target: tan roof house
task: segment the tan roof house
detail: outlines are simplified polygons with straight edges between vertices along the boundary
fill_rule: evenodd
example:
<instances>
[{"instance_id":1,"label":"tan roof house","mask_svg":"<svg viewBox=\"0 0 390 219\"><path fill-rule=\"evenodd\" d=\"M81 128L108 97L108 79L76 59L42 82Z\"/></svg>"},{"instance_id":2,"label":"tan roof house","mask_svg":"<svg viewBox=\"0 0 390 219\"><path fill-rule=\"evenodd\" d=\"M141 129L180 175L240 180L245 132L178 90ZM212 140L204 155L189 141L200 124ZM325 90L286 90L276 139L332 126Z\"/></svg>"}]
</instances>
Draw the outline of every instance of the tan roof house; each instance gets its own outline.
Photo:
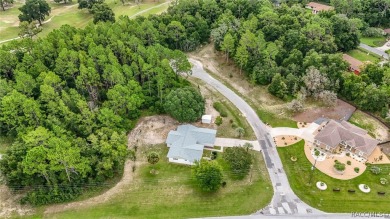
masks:
<instances>
[{"instance_id":1,"label":"tan roof house","mask_svg":"<svg viewBox=\"0 0 390 219\"><path fill-rule=\"evenodd\" d=\"M323 149L328 151L335 152L338 147L344 148L347 151L353 153L366 159L369 157L376 147L379 142L368 135L366 130L360 128L345 121L339 122L330 119L314 138L314 143Z\"/></svg>"},{"instance_id":2,"label":"tan roof house","mask_svg":"<svg viewBox=\"0 0 390 219\"><path fill-rule=\"evenodd\" d=\"M349 70L353 72L357 75L359 75L361 70L361 67L365 64L359 60L356 59L346 54L343 54L343 60L344 60L349 63Z\"/></svg>"},{"instance_id":3,"label":"tan roof house","mask_svg":"<svg viewBox=\"0 0 390 219\"><path fill-rule=\"evenodd\" d=\"M306 8L311 9L313 14L317 14L322 11L325 11L334 10L334 7L318 3L314 2L309 2L306 6Z\"/></svg>"}]
</instances>

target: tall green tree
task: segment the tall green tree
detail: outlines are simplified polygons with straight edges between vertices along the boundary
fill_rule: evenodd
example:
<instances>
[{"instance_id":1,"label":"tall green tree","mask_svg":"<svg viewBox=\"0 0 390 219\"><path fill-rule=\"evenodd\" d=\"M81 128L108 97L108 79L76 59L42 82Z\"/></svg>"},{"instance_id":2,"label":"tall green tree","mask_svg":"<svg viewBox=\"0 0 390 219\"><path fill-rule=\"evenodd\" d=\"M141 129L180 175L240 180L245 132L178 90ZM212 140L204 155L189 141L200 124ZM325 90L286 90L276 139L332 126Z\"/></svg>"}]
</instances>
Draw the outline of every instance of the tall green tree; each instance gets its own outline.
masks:
<instances>
[{"instance_id":1,"label":"tall green tree","mask_svg":"<svg viewBox=\"0 0 390 219\"><path fill-rule=\"evenodd\" d=\"M94 23L103 22L115 22L115 15L111 8L105 3L99 3L97 4L93 4L92 9L91 7L91 12L93 15L93 21Z\"/></svg>"},{"instance_id":2,"label":"tall green tree","mask_svg":"<svg viewBox=\"0 0 390 219\"><path fill-rule=\"evenodd\" d=\"M234 46L235 42L234 39L230 33L227 33L225 36L221 45L221 50L225 52L226 58L227 63L229 59L229 55L230 55L234 54L235 44Z\"/></svg>"},{"instance_id":3,"label":"tall green tree","mask_svg":"<svg viewBox=\"0 0 390 219\"><path fill-rule=\"evenodd\" d=\"M253 161L252 156L249 151L244 147L232 147L226 149L223 154L223 158L227 161L232 172L232 176L235 178L239 178L241 179L245 177L249 172Z\"/></svg>"},{"instance_id":4,"label":"tall green tree","mask_svg":"<svg viewBox=\"0 0 390 219\"><path fill-rule=\"evenodd\" d=\"M47 15L48 17L51 11L51 8L45 0L27 0L25 4L21 7L18 9L23 13L18 16L20 21L22 22L24 21L31 22L35 20L38 21L39 25L42 25L42 21L44 20Z\"/></svg>"},{"instance_id":5,"label":"tall green tree","mask_svg":"<svg viewBox=\"0 0 390 219\"><path fill-rule=\"evenodd\" d=\"M284 81L284 78L280 75L282 74L277 73L272 79L272 81L270 85L268 87L268 91L272 94L278 97L283 99L288 93L288 88Z\"/></svg>"},{"instance_id":6,"label":"tall green tree","mask_svg":"<svg viewBox=\"0 0 390 219\"><path fill-rule=\"evenodd\" d=\"M193 122L200 118L204 112L205 108L205 102L199 91L198 91L191 87L187 87L183 88L179 88L170 92L167 96L165 101L164 106L165 111L180 122Z\"/></svg>"},{"instance_id":7,"label":"tall green tree","mask_svg":"<svg viewBox=\"0 0 390 219\"><path fill-rule=\"evenodd\" d=\"M5 11L5 7L14 3L14 0L0 0L0 5L3 11Z\"/></svg>"},{"instance_id":8,"label":"tall green tree","mask_svg":"<svg viewBox=\"0 0 390 219\"><path fill-rule=\"evenodd\" d=\"M192 174L196 182L200 188L202 190L206 192L213 192L217 191L220 187L223 179L222 169L216 161L210 161L202 160L200 161L195 163L195 164L192 169Z\"/></svg>"}]
</instances>

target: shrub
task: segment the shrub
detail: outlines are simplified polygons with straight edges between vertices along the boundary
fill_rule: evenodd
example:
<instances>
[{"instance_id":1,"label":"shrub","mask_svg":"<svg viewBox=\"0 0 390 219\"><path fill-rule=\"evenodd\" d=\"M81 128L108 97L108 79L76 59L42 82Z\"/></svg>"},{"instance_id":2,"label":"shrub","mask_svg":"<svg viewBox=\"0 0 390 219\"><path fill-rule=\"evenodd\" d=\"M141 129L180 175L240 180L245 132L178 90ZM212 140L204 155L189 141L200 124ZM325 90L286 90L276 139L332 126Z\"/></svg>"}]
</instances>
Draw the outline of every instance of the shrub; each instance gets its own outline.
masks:
<instances>
[{"instance_id":1,"label":"shrub","mask_svg":"<svg viewBox=\"0 0 390 219\"><path fill-rule=\"evenodd\" d=\"M231 126L233 128L237 128L239 126L235 123L232 123Z\"/></svg>"},{"instance_id":2,"label":"shrub","mask_svg":"<svg viewBox=\"0 0 390 219\"><path fill-rule=\"evenodd\" d=\"M214 102L213 105L214 108L219 112L221 117L227 117L227 110L226 112L225 108L222 103L218 102Z\"/></svg>"},{"instance_id":3,"label":"shrub","mask_svg":"<svg viewBox=\"0 0 390 219\"><path fill-rule=\"evenodd\" d=\"M282 140L285 140L285 137L282 137Z\"/></svg>"},{"instance_id":4,"label":"shrub","mask_svg":"<svg viewBox=\"0 0 390 219\"><path fill-rule=\"evenodd\" d=\"M384 185L387 184L388 184L388 180L385 178L380 178L380 183Z\"/></svg>"},{"instance_id":5,"label":"shrub","mask_svg":"<svg viewBox=\"0 0 390 219\"><path fill-rule=\"evenodd\" d=\"M215 160L217 158L218 154L216 151L212 151L211 156L211 160Z\"/></svg>"},{"instance_id":6,"label":"shrub","mask_svg":"<svg viewBox=\"0 0 390 219\"><path fill-rule=\"evenodd\" d=\"M227 185L226 181L223 181L222 183L222 187L226 187L226 183Z\"/></svg>"},{"instance_id":7,"label":"shrub","mask_svg":"<svg viewBox=\"0 0 390 219\"><path fill-rule=\"evenodd\" d=\"M347 165L351 165L351 161L347 161Z\"/></svg>"},{"instance_id":8,"label":"shrub","mask_svg":"<svg viewBox=\"0 0 390 219\"><path fill-rule=\"evenodd\" d=\"M345 164L337 161L334 165L334 168L338 171L344 171L345 169Z\"/></svg>"},{"instance_id":9,"label":"shrub","mask_svg":"<svg viewBox=\"0 0 390 219\"><path fill-rule=\"evenodd\" d=\"M359 173L360 169L357 167L355 167L354 170L356 173Z\"/></svg>"},{"instance_id":10,"label":"shrub","mask_svg":"<svg viewBox=\"0 0 390 219\"><path fill-rule=\"evenodd\" d=\"M218 116L215 120L215 124L219 126L223 123L223 120L221 116Z\"/></svg>"},{"instance_id":11,"label":"shrub","mask_svg":"<svg viewBox=\"0 0 390 219\"><path fill-rule=\"evenodd\" d=\"M304 110L304 105L302 100L295 99L293 100L287 105L287 109L294 113L301 112Z\"/></svg>"},{"instance_id":12,"label":"shrub","mask_svg":"<svg viewBox=\"0 0 390 219\"><path fill-rule=\"evenodd\" d=\"M347 155L345 156L348 156L349 158L350 154L349 152L345 154Z\"/></svg>"},{"instance_id":13,"label":"shrub","mask_svg":"<svg viewBox=\"0 0 390 219\"><path fill-rule=\"evenodd\" d=\"M231 119L228 121L232 124L233 123L233 119Z\"/></svg>"},{"instance_id":14,"label":"shrub","mask_svg":"<svg viewBox=\"0 0 390 219\"><path fill-rule=\"evenodd\" d=\"M315 156L319 157L318 156L320 155L320 151L319 150L315 150Z\"/></svg>"},{"instance_id":15,"label":"shrub","mask_svg":"<svg viewBox=\"0 0 390 219\"><path fill-rule=\"evenodd\" d=\"M377 166L372 166L370 169L370 170L372 173L377 175L381 173L381 168Z\"/></svg>"},{"instance_id":16,"label":"shrub","mask_svg":"<svg viewBox=\"0 0 390 219\"><path fill-rule=\"evenodd\" d=\"M363 31L362 34L363 36L368 37L379 37L384 35L384 32L381 28L369 27Z\"/></svg>"}]
</instances>

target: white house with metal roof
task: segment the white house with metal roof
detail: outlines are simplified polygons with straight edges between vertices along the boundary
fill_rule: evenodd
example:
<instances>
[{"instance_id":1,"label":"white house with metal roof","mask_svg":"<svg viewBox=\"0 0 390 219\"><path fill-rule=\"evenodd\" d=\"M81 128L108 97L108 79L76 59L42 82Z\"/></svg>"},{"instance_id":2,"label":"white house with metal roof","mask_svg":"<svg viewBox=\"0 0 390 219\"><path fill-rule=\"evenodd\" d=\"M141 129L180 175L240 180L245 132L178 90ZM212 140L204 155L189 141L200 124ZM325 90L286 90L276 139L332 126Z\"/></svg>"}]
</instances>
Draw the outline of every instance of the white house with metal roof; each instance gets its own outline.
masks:
<instances>
[{"instance_id":1,"label":"white house with metal roof","mask_svg":"<svg viewBox=\"0 0 390 219\"><path fill-rule=\"evenodd\" d=\"M182 164L193 165L195 161L199 161L202 157L204 146L208 146L213 147L216 139L216 130L204 128L199 128L192 125L187 124L178 126L177 130L173 130L169 132L166 142L167 146L169 147L169 151L167 157L169 158L169 162L179 163Z\"/></svg>"}]
</instances>

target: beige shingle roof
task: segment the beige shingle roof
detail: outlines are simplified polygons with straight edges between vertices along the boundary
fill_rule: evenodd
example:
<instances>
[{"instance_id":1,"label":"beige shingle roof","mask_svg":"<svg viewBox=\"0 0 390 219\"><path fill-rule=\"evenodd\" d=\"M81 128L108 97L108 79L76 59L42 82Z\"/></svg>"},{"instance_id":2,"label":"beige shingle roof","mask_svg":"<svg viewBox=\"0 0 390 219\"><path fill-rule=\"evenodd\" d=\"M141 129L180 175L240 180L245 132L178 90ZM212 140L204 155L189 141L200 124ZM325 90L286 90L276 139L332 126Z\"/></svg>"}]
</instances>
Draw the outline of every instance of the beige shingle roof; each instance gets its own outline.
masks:
<instances>
[{"instance_id":1,"label":"beige shingle roof","mask_svg":"<svg viewBox=\"0 0 390 219\"><path fill-rule=\"evenodd\" d=\"M378 141L366 135L368 132L345 121L343 121L340 123L333 120L330 120L328 124L315 136L315 140L317 140L333 148L337 147L342 141L356 149L360 150L368 155L370 155L377 145Z\"/></svg>"}]
</instances>

